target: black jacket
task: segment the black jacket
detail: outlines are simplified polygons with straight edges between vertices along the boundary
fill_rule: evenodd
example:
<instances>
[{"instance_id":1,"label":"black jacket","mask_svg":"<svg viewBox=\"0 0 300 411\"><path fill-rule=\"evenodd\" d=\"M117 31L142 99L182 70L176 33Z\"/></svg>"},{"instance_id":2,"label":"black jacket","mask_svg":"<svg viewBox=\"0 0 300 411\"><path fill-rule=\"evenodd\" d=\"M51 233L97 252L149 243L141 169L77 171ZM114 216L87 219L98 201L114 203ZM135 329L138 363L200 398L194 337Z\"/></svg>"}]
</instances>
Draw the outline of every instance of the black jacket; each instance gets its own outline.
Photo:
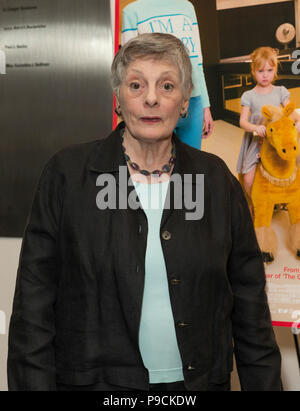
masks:
<instances>
[{"instance_id":1,"label":"black jacket","mask_svg":"<svg viewBox=\"0 0 300 411\"><path fill-rule=\"evenodd\" d=\"M100 381L134 389L148 390L148 374L139 352L138 337L144 284L147 231L147 219L142 209L98 209L96 197L102 187L96 185L98 176L106 172L116 177L117 198L119 188L125 189L119 178L119 165L126 165L120 142L120 124L108 138L70 147L59 152L48 162L39 181L22 245L9 336L8 369L9 390L57 390L57 384L85 386ZM232 369L233 344L242 390L280 390L280 354L274 338L265 291L265 273L250 215L240 185L221 159L213 155L190 148L174 136L177 156L173 174L204 174L204 216L199 220L185 220L186 209L175 209L171 194L171 207L164 210L161 223L161 241L166 265L171 303L186 387L190 390L207 390L209 386L225 383ZM172 194L175 188L170 184ZM192 184L194 192L197 184Z\"/></svg>"}]
</instances>

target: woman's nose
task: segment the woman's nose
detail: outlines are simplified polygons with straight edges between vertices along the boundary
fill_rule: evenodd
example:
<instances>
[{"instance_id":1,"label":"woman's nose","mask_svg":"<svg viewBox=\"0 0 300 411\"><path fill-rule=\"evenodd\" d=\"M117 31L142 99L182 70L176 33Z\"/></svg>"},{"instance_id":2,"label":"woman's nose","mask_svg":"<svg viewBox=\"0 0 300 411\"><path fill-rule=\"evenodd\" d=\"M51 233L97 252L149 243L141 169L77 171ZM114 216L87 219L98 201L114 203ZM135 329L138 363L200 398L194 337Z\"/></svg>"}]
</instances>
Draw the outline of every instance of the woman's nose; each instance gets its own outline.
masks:
<instances>
[{"instance_id":1,"label":"woman's nose","mask_svg":"<svg viewBox=\"0 0 300 411\"><path fill-rule=\"evenodd\" d=\"M158 105L158 99L156 87L149 87L146 93L145 100L145 104L149 106L155 106L157 103Z\"/></svg>"}]
</instances>

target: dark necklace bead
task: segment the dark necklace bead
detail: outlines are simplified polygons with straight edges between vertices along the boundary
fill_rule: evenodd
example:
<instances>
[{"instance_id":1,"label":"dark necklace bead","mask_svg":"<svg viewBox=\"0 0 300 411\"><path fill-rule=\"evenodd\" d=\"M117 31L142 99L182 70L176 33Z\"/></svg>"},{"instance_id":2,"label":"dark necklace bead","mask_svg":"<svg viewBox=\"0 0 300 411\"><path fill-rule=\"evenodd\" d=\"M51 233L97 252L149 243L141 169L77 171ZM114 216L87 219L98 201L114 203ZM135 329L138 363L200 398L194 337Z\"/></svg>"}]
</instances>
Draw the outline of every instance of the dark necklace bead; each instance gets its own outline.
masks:
<instances>
[{"instance_id":1,"label":"dark necklace bead","mask_svg":"<svg viewBox=\"0 0 300 411\"><path fill-rule=\"evenodd\" d=\"M151 173L149 171L145 170L140 170L140 173L146 176L149 176Z\"/></svg>"},{"instance_id":2,"label":"dark necklace bead","mask_svg":"<svg viewBox=\"0 0 300 411\"><path fill-rule=\"evenodd\" d=\"M140 167L135 163L130 161L130 159L128 155L127 157L129 158L129 160L127 160L132 168L137 171L140 171Z\"/></svg>"},{"instance_id":3,"label":"dark necklace bead","mask_svg":"<svg viewBox=\"0 0 300 411\"><path fill-rule=\"evenodd\" d=\"M170 172L171 167L168 163L166 166L165 164L162 168L162 171L167 173Z\"/></svg>"},{"instance_id":4,"label":"dark necklace bead","mask_svg":"<svg viewBox=\"0 0 300 411\"><path fill-rule=\"evenodd\" d=\"M154 170L153 172L152 170L152 175L157 178L158 176L159 178L162 174L162 171L160 170Z\"/></svg>"}]
</instances>

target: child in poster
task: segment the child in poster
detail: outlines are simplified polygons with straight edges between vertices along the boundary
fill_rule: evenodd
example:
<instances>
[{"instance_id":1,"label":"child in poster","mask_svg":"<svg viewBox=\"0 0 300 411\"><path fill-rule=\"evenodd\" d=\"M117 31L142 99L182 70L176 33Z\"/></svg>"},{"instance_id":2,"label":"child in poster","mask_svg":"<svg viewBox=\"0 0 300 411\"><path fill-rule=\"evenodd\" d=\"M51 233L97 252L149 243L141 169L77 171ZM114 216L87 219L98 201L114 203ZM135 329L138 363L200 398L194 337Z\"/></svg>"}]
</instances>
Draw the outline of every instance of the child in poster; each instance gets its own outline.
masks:
<instances>
[{"instance_id":1,"label":"child in poster","mask_svg":"<svg viewBox=\"0 0 300 411\"><path fill-rule=\"evenodd\" d=\"M256 86L252 89L245 92L242 96L241 101L242 109L240 117L240 125L245 131L241 147L237 165L237 173L243 175L243 185L250 198L253 183L257 164L260 160L259 155L261 138L265 138L266 128L262 123L262 115L261 111L263 106L269 104L280 107L281 106L285 107L290 101L290 93L285 86L274 86L273 83L277 77L278 66L277 53L275 50L269 47L260 47L251 54L251 73L256 82ZM298 131L300 130L300 118L295 112L293 115Z\"/></svg>"}]
</instances>

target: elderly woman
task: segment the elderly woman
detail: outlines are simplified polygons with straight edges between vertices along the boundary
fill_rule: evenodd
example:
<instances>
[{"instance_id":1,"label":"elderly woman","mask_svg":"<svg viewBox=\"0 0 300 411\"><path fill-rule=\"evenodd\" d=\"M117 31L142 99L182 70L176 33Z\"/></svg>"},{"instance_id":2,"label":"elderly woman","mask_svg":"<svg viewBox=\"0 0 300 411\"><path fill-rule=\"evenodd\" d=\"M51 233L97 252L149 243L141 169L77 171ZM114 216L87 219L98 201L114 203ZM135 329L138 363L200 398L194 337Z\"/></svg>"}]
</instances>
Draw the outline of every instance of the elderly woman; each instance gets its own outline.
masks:
<instances>
[{"instance_id":1,"label":"elderly woman","mask_svg":"<svg viewBox=\"0 0 300 411\"><path fill-rule=\"evenodd\" d=\"M108 138L67 148L55 155L45 167L38 186L22 246L9 338L8 377L9 390L229 390L232 365L233 344L242 390L280 390L280 354L274 338L265 292L265 277L263 264L245 199L238 182L218 157L186 146L173 133L178 118L186 113L192 86L190 60L181 41L171 35L155 33L138 36L127 43L117 54L112 65L112 80L118 103L117 111L124 120ZM195 208L203 201L204 211L193 215L187 198L191 193Z\"/></svg>"}]
</instances>

